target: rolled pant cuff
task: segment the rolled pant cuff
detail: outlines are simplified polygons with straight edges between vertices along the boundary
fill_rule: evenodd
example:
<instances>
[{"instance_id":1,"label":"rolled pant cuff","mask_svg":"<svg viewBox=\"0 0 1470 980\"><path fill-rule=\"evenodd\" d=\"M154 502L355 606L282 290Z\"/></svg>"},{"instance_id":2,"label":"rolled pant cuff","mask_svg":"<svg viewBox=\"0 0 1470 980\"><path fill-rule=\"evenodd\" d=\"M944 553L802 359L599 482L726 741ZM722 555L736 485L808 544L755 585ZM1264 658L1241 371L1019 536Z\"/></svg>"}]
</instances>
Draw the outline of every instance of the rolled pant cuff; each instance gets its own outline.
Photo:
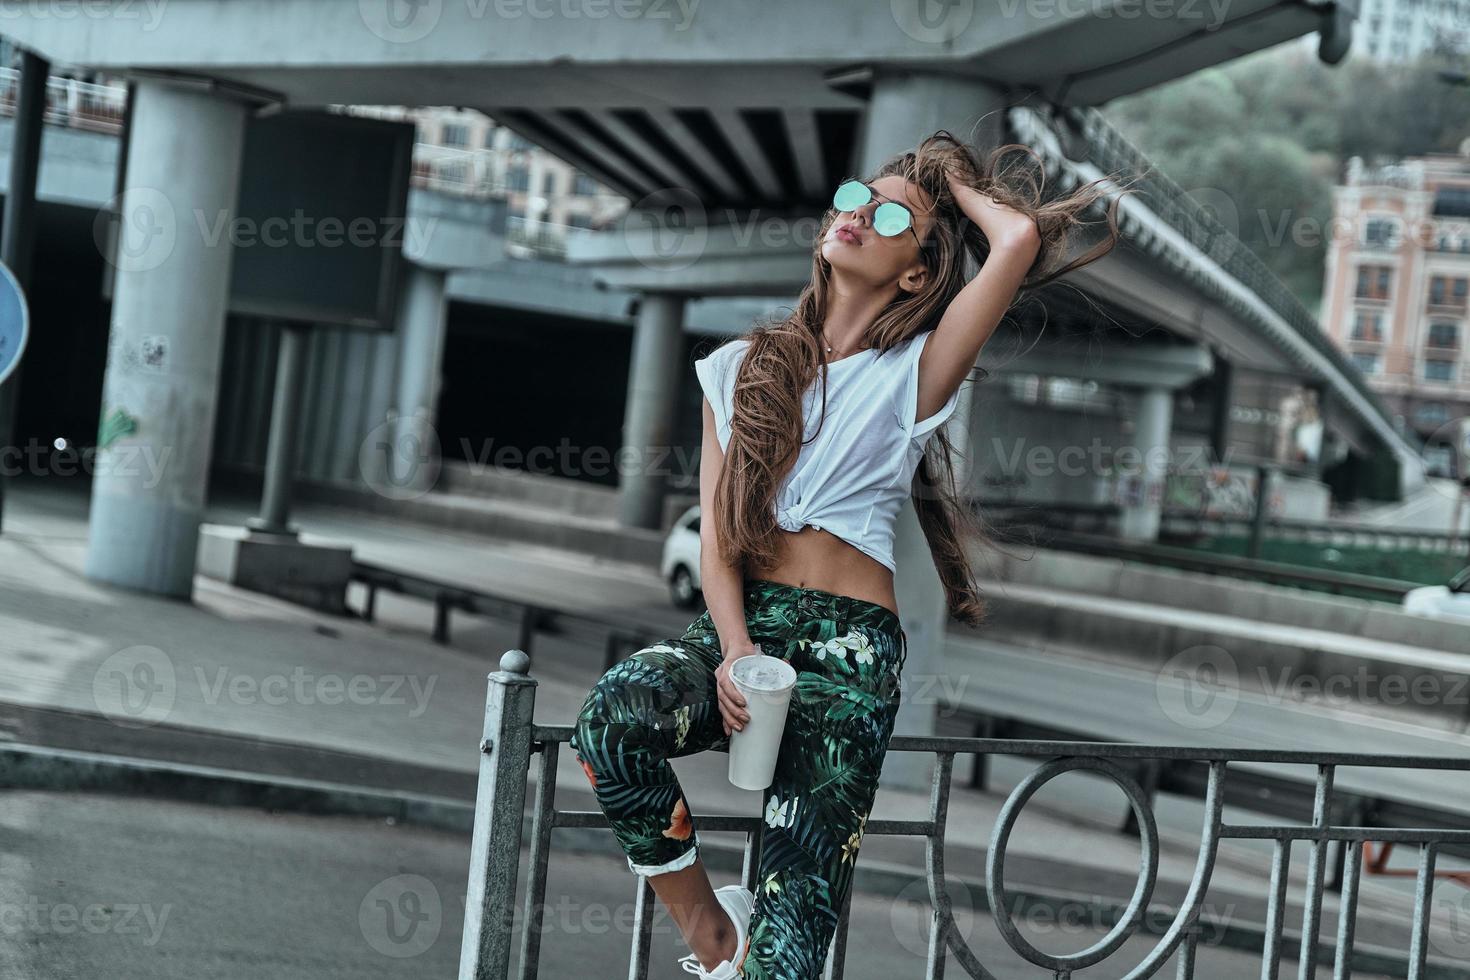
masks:
<instances>
[{"instance_id":1,"label":"rolled pant cuff","mask_svg":"<svg viewBox=\"0 0 1470 980\"><path fill-rule=\"evenodd\" d=\"M662 865L639 865L634 863L631 858L627 858L630 870L636 874L644 876L650 876L684 869L692 865L698 856L697 846L691 846L688 851L676 858Z\"/></svg>"}]
</instances>

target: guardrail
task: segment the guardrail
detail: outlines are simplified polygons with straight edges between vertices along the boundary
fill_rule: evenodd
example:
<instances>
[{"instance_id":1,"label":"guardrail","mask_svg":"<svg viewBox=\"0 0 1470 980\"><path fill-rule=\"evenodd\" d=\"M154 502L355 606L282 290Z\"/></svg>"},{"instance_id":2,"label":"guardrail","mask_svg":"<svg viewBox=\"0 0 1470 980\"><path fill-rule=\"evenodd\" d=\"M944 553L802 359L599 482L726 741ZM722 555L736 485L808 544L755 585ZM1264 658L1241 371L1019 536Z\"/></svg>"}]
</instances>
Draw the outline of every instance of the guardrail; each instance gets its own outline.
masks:
<instances>
[{"instance_id":1,"label":"guardrail","mask_svg":"<svg viewBox=\"0 0 1470 980\"><path fill-rule=\"evenodd\" d=\"M121 132L126 106L126 87L94 84L71 78L52 76L47 79L44 119L46 123L91 131L115 134ZM0 114L13 115L20 73L16 68L0 68Z\"/></svg>"},{"instance_id":2,"label":"guardrail","mask_svg":"<svg viewBox=\"0 0 1470 980\"><path fill-rule=\"evenodd\" d=\"M1212 553L1188 548L1130 542L1113 537L1050 530L1046 537L1038 541L1042 546L1081 553L1143 562L1185 570L1235 577L1272 584L1305 587L1330 593L1370 599L1398 604L1409 590L1419 587L1423 583L1312 568L1284 563Z\"/></svg>"},{"instance_id":3,"label":"guardrail","mask_svg":"<svg viewBox=\"0 0 1470 980\"><path fill-rule=\"evenodd\" d=\"M1268 539L1336 546L1367 547L1383 550L1412 551L1435 554L1467 554L1470 550L1470 535L1455 535L1432 531L1401 529L1364 524L1323 522L1267 517L1262 527ZM1165 511L1162 515L1162 531L1174 534L1205 535L1250 535L1253 520L1243 517L1211 517L1187 512Z\"/></svg>"},{"instance_id":4,"label":"guardrail","mask_svg":"<svg viewBox=\"0 0 1470 980\"><path fill-rule=\"evenodd\" d=\"M1430 915L1437 858L1442 848L1470 846L1470 830L1350 826L1334 821L1334 772L1339 766L1470 771L1470 758L1426 757L950 737L893 736L889 751L931 753L936 757L926 818L869 820L864 833L923 838L932 917L927 943L925 978L939 980L950 957L974 980L994 978L958 931L946 884L944 838L955 757L1000 755L1036 758L1040 763L1008 796L993 827L984 875L991 912L1002 937L1015 955L1063 980L1112 956L1138 931L1153 894L1159 863L1159 833L1148 794L1125 766L1155 761L1194 764L1204 769L1204 815L1196 867L1185 896L1159 941L1123 979L1151 977L1174 955L1180 980L1194 977L1202 911L1221 840L1274 841L1261 976L1275 978L1286 949L1284 926L1291 843L1309 844L1307 885L1297 953L1301 977L1314 977L1317 963L1332 957L1335 978L1349 978L1355 962L1354 942L1364 846L1371 842L1418 846L1413 919L1403 974L1412 980L1428 980ZM570 725L537 725L533 719L536 684L525 652L511 649L489 679L460 968L460 980L509 980L528 771L534 763L537 773L523 923L542 921L552 831L558 828L609 828L601 811L562 811L554 805L559 748L572 737ZM1049 954L1029 943L1012 921L1005 881L1006 850L1018 817L1031 798L1050 781L1069 772L1090 772L1110 779L1127 797L1142 842L1137 883L1125 910L1104 938L1073 954ZM1309 823L1233 825L1222 817L1233 762L1305 764L1316 767ZM763 821L758 816L700 815L702 829L747 833L741 880L755 890ZM647 980L654 894L646 878L638 877L629 980ZM1346 850L1335 942L1325 949L1320 941L1328 846L1336 841ZM541 929L522 928L519 946L519 980L538 977ZM843 978L850 909L844 902L827 963L827 980ZM1466 975L1443 964L1435 964L1435 976Z\"/></svg>"},{"instance_id":5,"label":"guardrail","mask_svg":"<svg viewBox=\"0 0 1470 980\"><path fill-rule=\"evenodd\" d=\"M1364 546L1387 550L1409 550L1427 553L1465 553L1470 561L1470 533L1457 535L1429 530L1405 529L1358 523L1319 521L1273 517L1267 517L1260 523L1266 539L1317 543L1334 546ZM973 505L990 519L1084 533L1107 533L1114 528L1122 509L1112 504L1023 503L976 500ZM1161 534L1175 535L1220 534L1249 536L1254 522L1251 516L1210 515L1188 510L1166 508L1161 513Z\"/></svg>"}]
</instances>

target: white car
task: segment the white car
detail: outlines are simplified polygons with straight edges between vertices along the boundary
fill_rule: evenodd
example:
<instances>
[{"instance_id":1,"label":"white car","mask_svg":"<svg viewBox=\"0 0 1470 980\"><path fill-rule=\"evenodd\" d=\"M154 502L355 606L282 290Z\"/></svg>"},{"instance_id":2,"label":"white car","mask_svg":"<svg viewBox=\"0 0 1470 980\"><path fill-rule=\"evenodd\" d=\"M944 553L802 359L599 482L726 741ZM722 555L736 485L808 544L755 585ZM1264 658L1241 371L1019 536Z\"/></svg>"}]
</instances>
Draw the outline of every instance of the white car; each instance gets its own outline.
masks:
<instances>
[{"instance_id":1,"label":"white car","mask_svg":"<svg viewBox=\"0 0 1470 980\"><path fill-rule=\"evenodd\" d=\"M700 507L694 504L676 520L665 541L661 563L661 574L669 586L672 603L678 608L694 609L701 599L702 589L700 578Z\"/></svg>"},{"instance_id":2,"label":"white car","mask_svg":"<svg viewBox=\"0 0 1470 980\"><path fill-rule=\"evenodd\" d=\"M1410 590L1403 598L1402 605L1406 613L1430 618L1470 623L1470 567L1466 567L1445 586L1426 586Z\"/></svg>"}]
</instances>

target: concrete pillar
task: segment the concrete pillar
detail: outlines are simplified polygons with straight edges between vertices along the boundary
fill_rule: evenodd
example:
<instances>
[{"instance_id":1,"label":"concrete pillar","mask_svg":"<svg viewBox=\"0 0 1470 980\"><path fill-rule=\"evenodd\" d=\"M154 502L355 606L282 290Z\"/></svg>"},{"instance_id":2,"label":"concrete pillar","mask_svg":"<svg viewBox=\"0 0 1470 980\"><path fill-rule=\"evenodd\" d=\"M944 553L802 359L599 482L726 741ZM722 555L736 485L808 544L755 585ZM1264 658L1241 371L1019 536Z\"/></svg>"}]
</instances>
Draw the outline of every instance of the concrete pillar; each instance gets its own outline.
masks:
<instances>
[{"instance_id":1,"label":"concrete pillar","mask_svg":"<svg viewBox=\"0 0 1470 980\"><path fill-rule=\"evenodd\" d=\"M1120 477L1127 489L1120 517L1119 536L1126 540L1153 541L1157 539L1161 516L1163 489L1168 464L1174 391L1167 386L1155 385L1135 389L1136 413L1132 445L1137 452L1134 458L1128 459L1125 471Z\"/></svg>"},{"instance_id":2,"label":"concrete pillar","mask_svg":"<svg viewBox=\"0 0 1470 980\"><path fill-rule=\"evenodd\" d=\"M310 328L301 322L284 322L281 331L261 511L259 516L246 521L247 526L257 533L295 537L298 529L288 524L291 490L295 468Z\"/></svg>"},{"instance_id":3,"label":"concrete pillar","mask_svg":"<svg viewBox=\"0 0 1470 980\"><path fill-rule=\"evenodd\" d=\"M30 51L22 51L20 57L20 80L13 126L9 178L4 209L3 225L0 229L0 258L10 270L23 291L28 290L36 230L36 189L44 124L45 94L50 64ZM0 448L13 445L16 435L16 418L23 365L17 364L6 380L0 383ZM6 476L0 472L0 524L3 524L3 510Z\"/></svg>"},{"instance_id":4,"label":"concrete pillar","mask_svg":"<svg viewBox=\"0 0 1470 980\"><path fill-rule=\"evenodd\" d=\"M1210 443L1216 463L1224 463L1228 458L1229 446L1230 415L1234 398L1234 367L1232 363L1220 357L1216 362L1215 371L1215 400L1211 415Z\"/></svg>"},{"instance_id":5,"label":"concrete pillar","mask_svg":"<svg viewBox=\"0 0 1470 980\"><path fill-rule=\"evenodd\" d=\"M916 147L920 140L942 128L971 144L982 156L1003 139L1005 94L992 86L971 78L883 69L876 74L871 99L863 120L856 171L867 177L894 154ZM935 693L944 690L933 681L945 673L944 648L949 618L945 597L928 543L911 504L906 502L899 514L894 545L896 565L895 588L902 624L908 639L908 655L903 682L903 697L895 727L895 734L930 735L935 731ZM921 789L928 787L934 757L920 753L890 753L882 766L886 784ZM968 447L969 439L963 421L949 431L961 447ZM963 391L955 414L968 416L968 395Z\"/></svg>"},{"instance_id":6,"label":"concrete pillar","mask_svg":"<svg viewBox=\"0 0 1470 980\"><path fill-rule=\"evenodd\" d=\"M436 484L442 465L441 447L436 428L439 395L442 389L444 351L447 328L447 273L442 270L405 263L398 308L399 354L396 387L396 413L387 482L380 487L391 488L394 496L417 496L429 491Z\"/></svg>"},{"instance_id":7,"label":"concrete pillar","mask_svg":"<svg viewBox=\"0 0 1470 980\"><path fill-rule=\"evenodd\" d=\"M246 103L148 80L136 83L130 130L126 189L121 200L115 283L85 572L92 579L180 598L190 598L209 466L232 257L228 235L215 240L199 232L235 212L247 113Z\"/></svg>"},{"instance_id":8,"label":"concrete pillar","mask_svg":"<svg viewBox=\"0 0 1470 980\"><path fill-rule=\"evenodd\" d=\"M982 155L1001 143L1006 131L1004 115L1008 100L1002 90L973 78L884 68L877 70L868 109L863 118L859 145L858 171L865 176L895 153L916 147L922 139L939 129L948 129L952 134L976 147Z\"/></svg>"},{"instance_id":9,"label":"concrete pillar","mask_svg":"<svg viewBox=\"0 0 1470 980\"><path fill-rule=\"evenodd\" d=\"M644 292L640 298L635 330L631 370L628 382L622 445L639 453L620 475L619 518L623 526L656 529L660 527L672 441L674 418L679 386L686 296L670 293Z\"/></svg>"}]
</instances>

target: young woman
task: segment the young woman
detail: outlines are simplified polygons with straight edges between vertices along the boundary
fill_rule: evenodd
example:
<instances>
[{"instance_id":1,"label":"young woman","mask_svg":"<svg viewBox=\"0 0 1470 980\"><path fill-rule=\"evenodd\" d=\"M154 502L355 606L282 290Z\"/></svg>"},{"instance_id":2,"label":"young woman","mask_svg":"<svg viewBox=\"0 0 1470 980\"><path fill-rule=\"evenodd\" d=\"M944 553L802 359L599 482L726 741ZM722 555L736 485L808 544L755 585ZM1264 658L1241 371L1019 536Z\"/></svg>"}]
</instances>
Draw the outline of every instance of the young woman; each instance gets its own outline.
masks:
<instances>
[{"instance_id":1,"label":"young woman","mask_svg":"<svg viewBox=\"0 0 1470 980\"><path fill-rule=\"evenodd\" d=\"M1108 210L1109 239L1069 265L1029 281L1028 274L1055 264L1078 217L1105 192L1099 180L1060 200L1041 202L1039 180L998 171L998 161L1025 146L1001 146L981 165L965 145L941 130L864 181L843 181L814 242L812 279L789 318L760 326L695 363L705 397L700 481L703 590L708 608L680 637L649 646L608 670L587 695L571 743L634 873L646 875L692 949L682 965L702 977L814 980L820 976L847 891L899 704L906 644L894 592L893 527L903 499L911 496L955 618L976 626L984 613L965 552L962 527L979 530L957 499L947 438L932 439L957 405L959 387L1021 287L1036 287L1104 255L1116 240L1115 208ZM733 660L760 651L786 660L799 672L772 784L765 794L762 842L755 894L738 884L714 890L700 860L690 807L667 759L725 747L749 717L728 673ZM967 252L980 270L966 283Z\"/></svg>"}]
</instances>

